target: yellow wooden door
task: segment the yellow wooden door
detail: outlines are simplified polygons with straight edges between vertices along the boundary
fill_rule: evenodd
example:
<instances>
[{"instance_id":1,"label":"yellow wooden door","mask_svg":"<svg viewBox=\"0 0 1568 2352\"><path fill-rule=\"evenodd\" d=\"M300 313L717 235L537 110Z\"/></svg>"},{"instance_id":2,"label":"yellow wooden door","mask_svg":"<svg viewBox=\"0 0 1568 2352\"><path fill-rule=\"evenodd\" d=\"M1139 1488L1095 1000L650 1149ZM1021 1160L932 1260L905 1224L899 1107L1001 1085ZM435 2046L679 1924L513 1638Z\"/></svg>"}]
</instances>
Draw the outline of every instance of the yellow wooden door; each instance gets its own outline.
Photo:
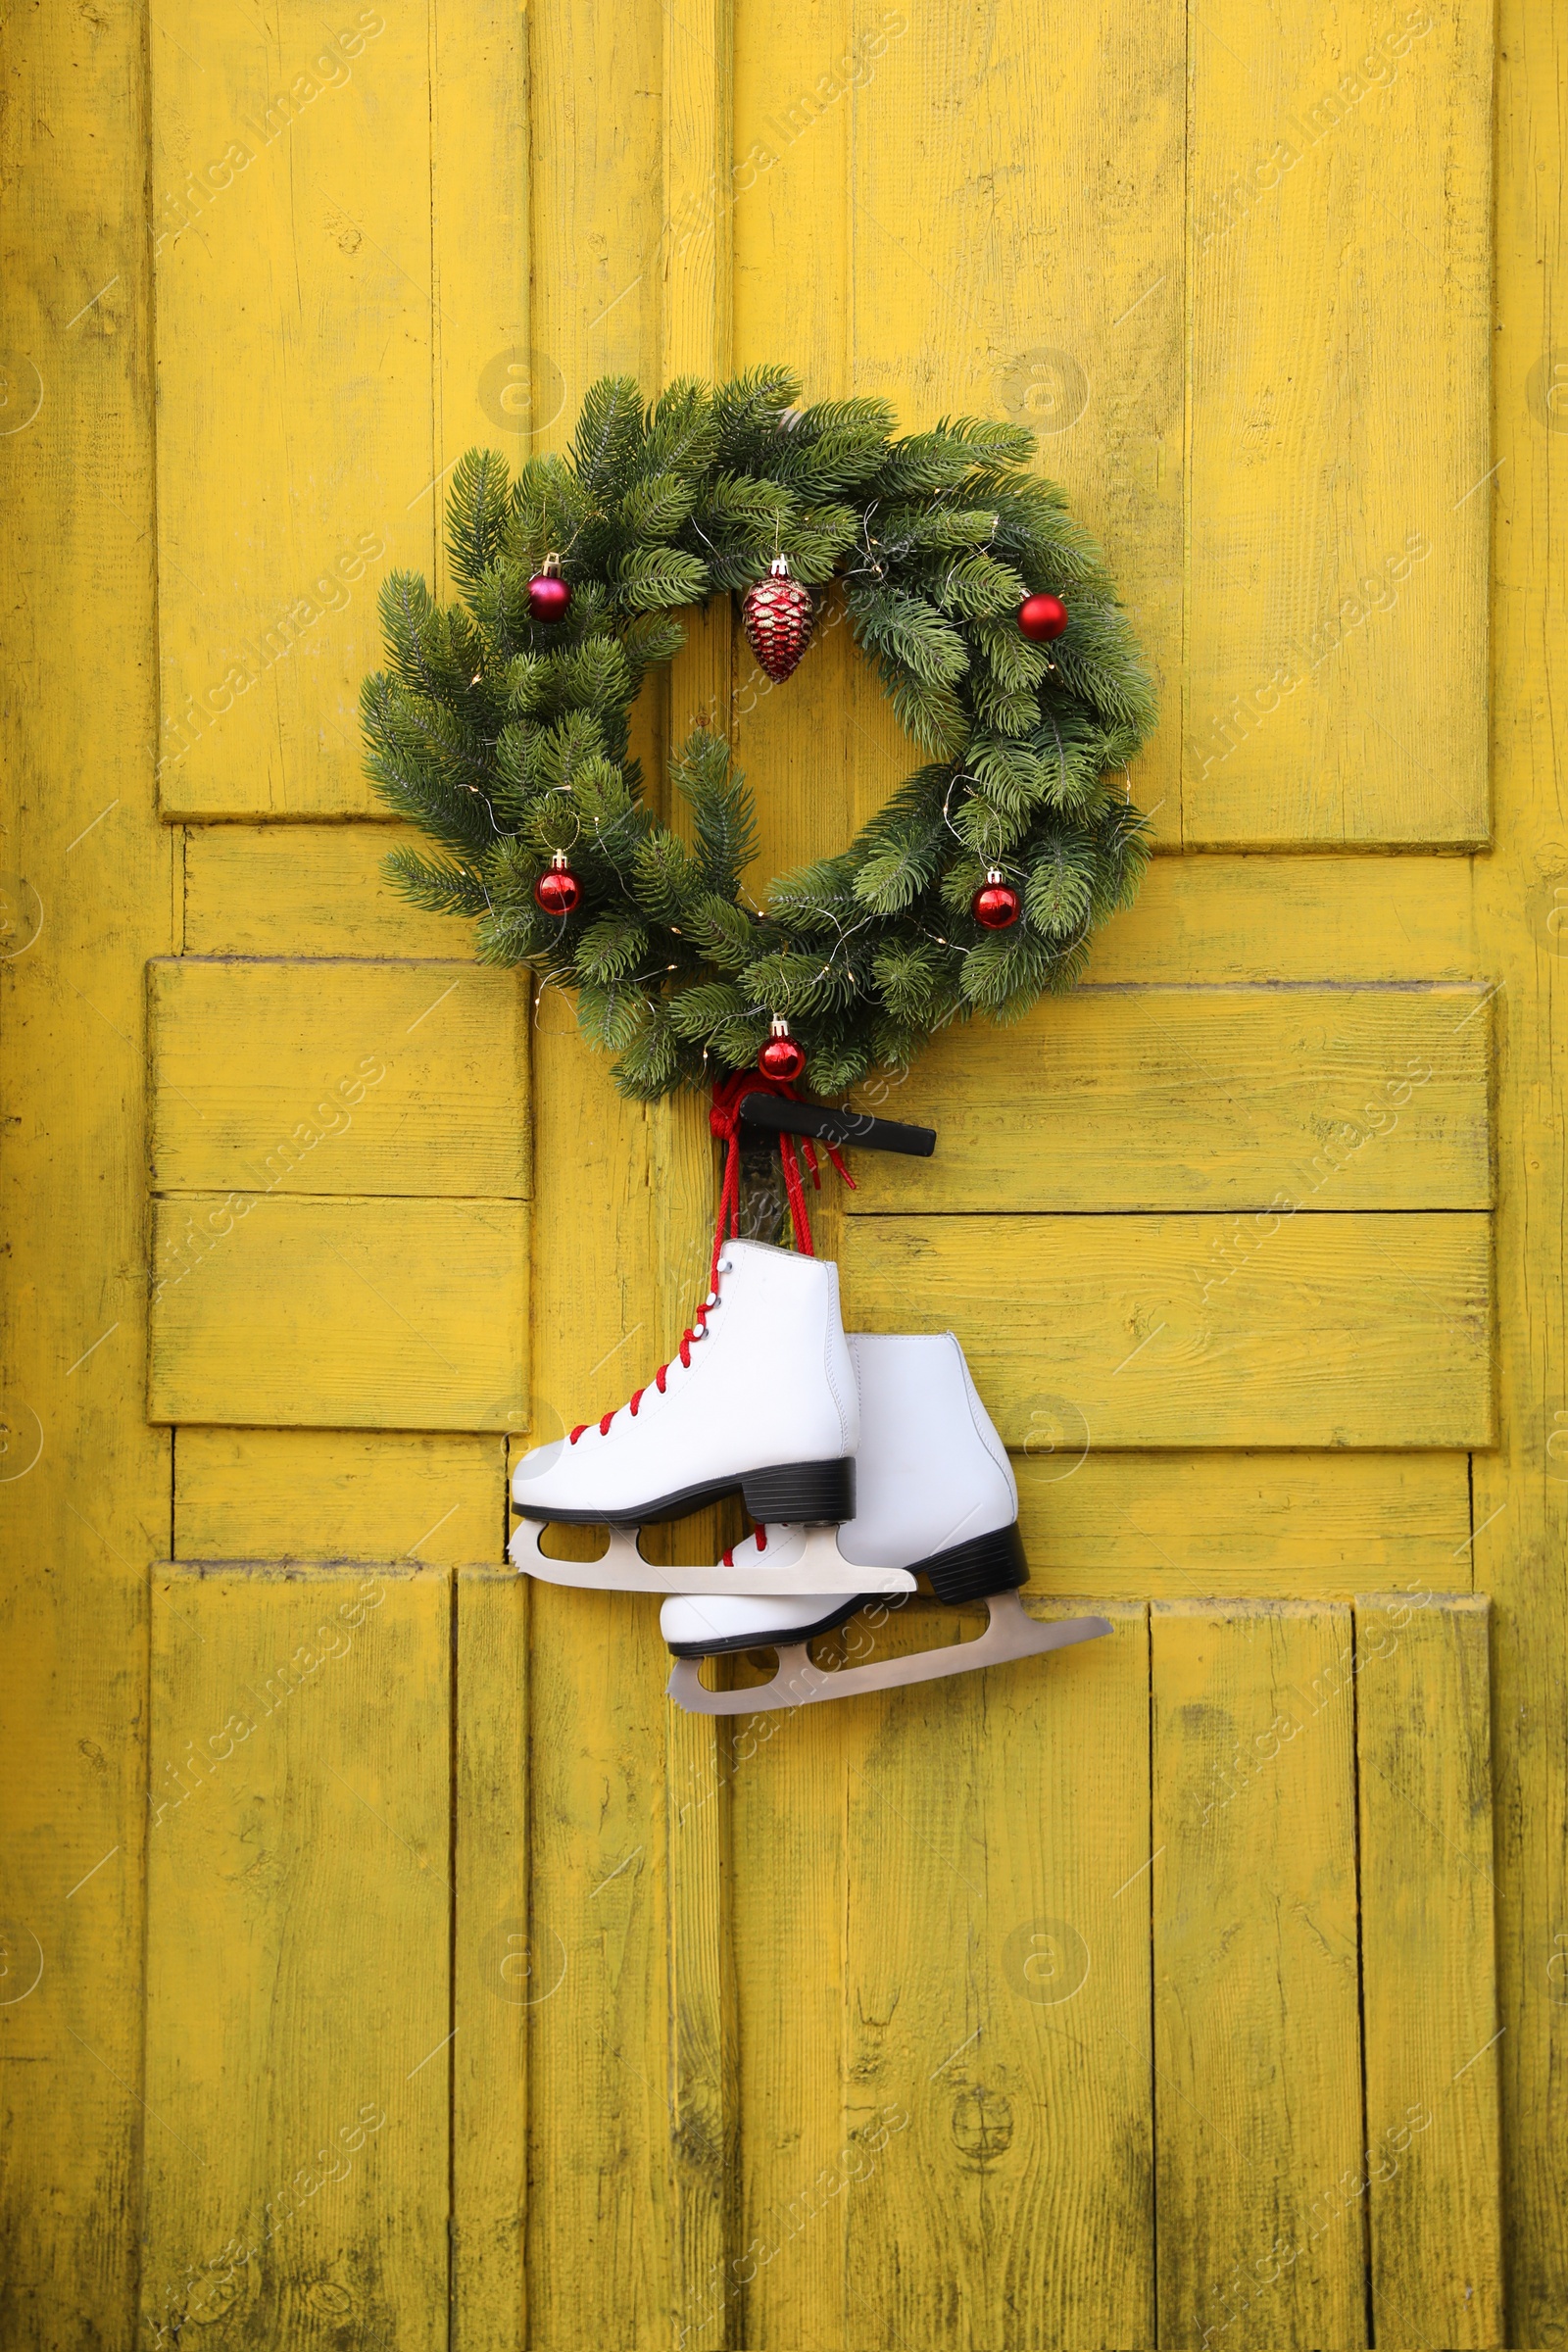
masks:
<instances>
[{"instance_id":1,"label":"yellow wooden door","mask_svg":"<svg viewBox=\"0 0 1568 2352\"><path fill-rule=\"evenodd\" d=\"M1285 9L1098 0L1075 12L851 0L418 0L321 16L292 0L10 16L2 28L8 315L0 345L6 634L4 1585L10 1654L0 1940L0 2344L509 2347L1544 2346L1568 2344L1568 2163L1549 2104L1568 2051L1561 1032L1568 840L1554 761L1568 359L1553 339L1565 59L1560 19L1526 0ZM669 1349L702 1281L714 1177L702 1107L621 1104L558 997L473 963L464 932L390 898L354 709L389 566L439 574L442 484L466 447L559 448L595 374L716 374L773 359L815 395L883 393L909 427L960 411L1020 418L1110 557L1161 682L1163 725L1132 780L1161 852L1075 999L940 1042L890 1103L941 1131L931 1163L872 1163L818 1217L859 1328L957 1330L1017 1466L1037 1611L1102 1610L1112 1638L1066 1656L859 1701L720 1724L671 1711L652 1604L521 1583L505 1567L508 1455L621 1399ZM650 774L698 713L733 736L763 816L757 879L839 843L902 775L907 751L840 626L775 690L714 611L637 716ZM881 1647L956 1638L952 1619L907 1611Z\"/></svg>"}]
</instances>

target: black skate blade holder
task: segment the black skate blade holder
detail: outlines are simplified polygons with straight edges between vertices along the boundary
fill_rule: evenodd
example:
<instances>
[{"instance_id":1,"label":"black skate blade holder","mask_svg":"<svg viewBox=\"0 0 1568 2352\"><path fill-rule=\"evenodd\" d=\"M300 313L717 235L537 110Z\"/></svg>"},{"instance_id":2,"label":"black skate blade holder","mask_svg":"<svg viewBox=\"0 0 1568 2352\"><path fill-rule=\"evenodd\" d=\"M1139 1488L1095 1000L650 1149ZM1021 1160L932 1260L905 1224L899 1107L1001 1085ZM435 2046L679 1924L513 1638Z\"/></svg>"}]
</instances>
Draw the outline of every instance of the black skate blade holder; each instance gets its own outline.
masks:
<instances>
[{"instance_id":1,"label":"black skate blade holder","mask_svg":"<svg viewBox=\"0 0 1568 2352\"><path fill-rule=\"evenodd\" d=\"M771 1094L756 1092L744 1096L739 1105L740 1117L751 1125L773 1133L800 1136L839 1149L860 1147L910 1156L932 1156L936 1147L936 1131L922 1126L880 1119L855 1108L789 1101Z\"/></svg>"}]
</instances>

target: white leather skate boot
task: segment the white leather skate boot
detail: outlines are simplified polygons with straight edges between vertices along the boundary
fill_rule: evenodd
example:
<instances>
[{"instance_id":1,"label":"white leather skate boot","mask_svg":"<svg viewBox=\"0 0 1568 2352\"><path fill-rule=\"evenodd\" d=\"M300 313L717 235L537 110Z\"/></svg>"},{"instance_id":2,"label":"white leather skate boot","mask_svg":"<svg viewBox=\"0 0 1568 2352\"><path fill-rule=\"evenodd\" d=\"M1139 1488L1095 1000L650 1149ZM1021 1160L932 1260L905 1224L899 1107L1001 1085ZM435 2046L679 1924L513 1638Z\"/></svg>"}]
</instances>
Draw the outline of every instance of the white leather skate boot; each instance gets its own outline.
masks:
<instances>
[{"instance_id":1,"label":"white leather skate boot","mask_svg":"<svg viewBox=\"0 0 1568 2352\"><path fill-rule=\"evenodd\" d=\"M1050 1624L1028 1618L1014 1594L1028 1575L1016 1525L1017 1489L1001 1440L976 1392L957 1339L951 1333L935 1337L853 1335L849 1343L859 1382L861 1419L857 1517L836 1529L765 1525L705 1576L703 1592L692 1593L693 1571L677 1570L688 1590L662 1606L661 1627L676 1660L668 1694L688 1710L734 1714L841 1696L956 1673L1108 1634L1104 1619L1085 1618ZM810 1663L807 1641L840 1624L884 1590L888 1572L899 1573L905 1593L921 1573L944 1603L987 1600L989 1631L977 1641L829 1673ZM709 1692L697 1675L700 1658L760 1647L780 1649L779 1673L761 1690Z\"/></svg>"},{"instance_id":2,"label":"white leather skate boot","mask_svg":"<svg viewBox=\"0 0 1568 2352\"><path fill-rule=\"evenodd\" d=\"M512 1495L524 1520L512 1541L514 1562L537 1574L567 1564L545 1561L538 1550L537 1523L634 1525L678 1517L739 1491L752 1517L764 1521L838 1521L854 1512L854 1456L860 1433L857 1384L841 1321L836 1264L759 1244L734 1240L718 1255L716 1285L673 1357L624 1407L522 1457L514 1471Z\"/></svg>"},{"instance_id":3,"label":"white leather skate boot","mask_svg":"<svg viewBox=\"0 0 1568 2352\"><path fill-rule=\"evenodd\" d=\"M808 1585L812 1566L904 1570L907 1592L916 1574L926 1574L939 1597L953 1603L1022 1585L1028 1577L1016 1527L1017 1492L1004 1448L973 1386L960 1346L952 1333L935 1336L851 1335L848 1343L859 1386L861 1426L857 1467L857 1516L834 1531L767 1524L722 1559L721 1569L734 1572L724 1592L669 1599L662 1610L661 1628L675 1656L698 1657L808 1638L841 1623L872 1595L865 1587L844 1597L844 1584L818 1592ZM772 1572L794 1571L792 1595L760 1598L748 1579L764 1565Z\"/></svg>"}]
</instances>

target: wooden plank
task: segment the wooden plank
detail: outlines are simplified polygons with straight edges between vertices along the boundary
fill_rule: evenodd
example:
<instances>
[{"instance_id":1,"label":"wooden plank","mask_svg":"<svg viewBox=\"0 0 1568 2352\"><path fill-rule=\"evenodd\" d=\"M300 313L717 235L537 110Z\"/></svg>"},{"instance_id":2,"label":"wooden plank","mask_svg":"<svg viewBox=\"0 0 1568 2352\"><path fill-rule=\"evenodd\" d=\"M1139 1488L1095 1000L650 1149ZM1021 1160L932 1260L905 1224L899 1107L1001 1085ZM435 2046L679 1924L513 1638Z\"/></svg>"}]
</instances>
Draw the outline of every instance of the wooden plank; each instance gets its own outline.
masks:
<instances>
[{"instance_id":1,"label":"wooden plank","mask_svg":"<svg viewBox=\"0 0 1568 2352\"><path fill-rule=\"evenodd\" d=\"M1563 656L1568 438L1561 429L1567 323L1558 274L1544 262L1563 245L1568 28L1559 17L1505 0L1497 21L1498 124L1494 589L1496 853L1478 864L1478 926L1490 967L1507 991L1509 1051L1498 1076L1499 1205L1497 1220L1499 1450L1475 1461L1475 1580L1495 1601L1494 1733L1497 1824L1498 1947L1509 2323L1510 2340L1560 2352L1568 2342L1568 2162L1556 2089L1568 2075L1568 1597L1561 1567L1568 1550L1568 1282L1565 1277L1568 1003L1562 985L1568 943L1568 804L1552 714Z\"/></svg>"},{"instance_id":2,"label":"wooden plank","mask_svg":"<svg viewBox=\"0 0 1568 2352\"><path fill-rule=\"evenodd\" d=\"M884 1113L936 1127L939 1145L931 1161L862 1152L847 1207L858 1213L1048 1209L1249 1208L1477 1208L1491 1205L1490 1016L1482 989L1082 989L1070 1001L1048 1003L1015 1027L954 1030L934 1044Z\"/></svg>"},{"instance_id":3,"label":"wooden plank","mask_svg":"<svg viewBox=\"0 0 1568 2352\"><path fill-rule=\"evenodd\" d=\"M1020 1493L1020 1524L1036 1592L1189 1599L1220 1593L1348 1598L1371 1584L1450 1588L1468 1583L1471 1554L1468 1454L1459 1453L1102 1453L1086 1448L1083 1419L1063 1399L1034 1407L1034 1426L1013 1462Z\"/></svg>"},{"instance_id":4,"label":"wooden plank","mask_svg":"<svg viewBox=\"0 0 1568 2352\"><path fill-rule=\"evenodd\" d=\"M282 1572L255 1567L209 1577L164 1568L154 1570L152 1773L148 1842L147 2108L163 2121L146 2147L141 2321L156 2343L172 2343L185 2323L248 2342L303 2341L325 2330L346 2346L446 2347L450 1996L450 1590L445 1572Z\"/></svg>"},{"instance_id":5,"label":"wooden plank","mask_svg":"<svg viewBox=\"0 0 1568 2352\"><path fill-rule=\"evenodd\" d=\"M526 1199L530 1188L526 1101L528 995L519 974L445 963L200 959L188 955L149 968L150 1054L153 1079L153 1183L161 1192L238 1189L263 1195L295 1192Z\"/></svg>"},{"instance_id":6,"label":"wooden plank","mask_svg":"<svg viewBox=\"0 0 1568 2352\"><path fill-rule=\"evenodd\" d=\"M1357 1600L1355 1622L1356 1718L1360 1833L1360 1886L1373 2325L1379 2343L1488 2347L1504 2344L1496 1990L1494 1957L1494 1849L1490 1718L1489 1602L1482 1596L1439 1594L1424 1589L1412 1596L1376 1594Z\"/></svg>"},{"instance_id":7,"label":"wooden plank","mask_svg":"<svg viewBox=\"0 0 1568 2352\"><path fill-rule=\"evenodd\" d=\"M528 453L531 434L564 397L560 373L534 363L529 334L531 153L529 129L531 65L528 18L513 0L433 0L429 11L431 43L431 231L435 418L434 480L425 503L436 526L438 593L452 595L444 549L444 508L448 473L467 448L501 448L514 469Z\"/></svg>"},{"instance_id":8,"label":"wooden plank","mask_svg":"<svg viewBox=\"0 0 1568 2352\"><path fill-rule=\"evenodd\" d=\"M1298 859L1214 854L1201 857L1158 856L1147 872L1135 907L1116 916L1095 939L1091 976L1095 982L1222 983L1317 980L1463 981L1489 969L1476 942L1476 869L1468 859L1327 854Z\"/></svg>"},{"instance_id":9,"label":"wooden plank","mask_svg":"<svg viewBox=\"0 0 1568 2352\"><path fill-rule=\"evenodd\" d=\"M430 572L433 552L431 276L428 11L361 10L337 32L304 0L280 0L264 21L233 11L209 15L183 38L161 26L153 42L154 127L151 173L159 352L158 525L163 722L159 775L165 812L202 816L362 811L373 804L359 767L358 689L379 655L375 582L393 564Z\"/></svg>"},{"instance_id":10,"label":"wooden plank","mask_svg":"<svg viewBox=\"0 0 1568 2352\"><path fill-rule=\"evenodd\" d=\"M0 1289L1 1641L5 1643L7 1766L0 1780L7 1979L0 1983L0 2245L6 2331L19 2346L129 2342L138 2248L138 2164L148 2122L141 2103L146 1746L146 1560L168 1544L169 1439L145 1424L136 1381L144 1331L142 962L172 946L172 843L155 821L148 747L157 731L150 274L145 234L146 30L140 11L7 13L0 26L5 328L0 606L9 616L0 757L5 781L0 976L0 1210L8 1274Z\"/></svg>"},{"instance_id":11,"label":"wooden plank","mask_svg":"<svg viewBox=\"0 0 1568 2352\"><path fill-rule=\"evenodd\" d=\"M657 1612L632 1596L579 1593L541 1585L530 1596L531 1916L536 1950L565 1961L560 1987L529 2013L530 2178L549 2188L530 2202L527 2230L528 2340L540 2352L575 2352L583 2343L665 2344L672 2334L666 1797L648 1762L662 1750L665 1712ZM651 0L613 11L570 0L529 17L531 70L537 91L573 91L573 110L535 103L532 131L530 345L564 386L561 414L535 422L534 448L564 447L589 382L606 370L633 374L651 397L662 376L664 15ZM548 1240L533 1267L531 1324L536 1356L534 1432L547 1434L622 1401L663 1356L655 1144L648 1112L616 1097L604 1060L584 1048L567 1000L551 990L539 998L533 1065L537 1184ZM633 737L657 795L664 763L663 683L642 698Z\"/></svg>"},{"instance_id":12,"label":"wooden plank","mask_svg":"<svg viewBox=\"0 0 1568 2352\"><path fill-rule=\"evenodd\" d=\"M382 872L384 857L396 846L418 846L426 839L414 828L379 824L230 824L191 827L185 834L183 912L185 953L192 956L267 956L284 944L291 955L305 957L349 956L406 957L472 961L472 926L466 921L422 912L395 895Z\"/></svg>"},{"instance_id":13,"label":"wooden plank","mask_svg":"<svg viewBox=\"0 0 1568 2352\"><path fill-rule=\"evenodd\" d=\"M1087 1424L1095 1447L1446 1447L1488 1444L1492 1436L1490 1242L1484 1215L1293 1215L1242 1259L1234 1242L1237 1221L1213 1217L861 1217L848 1224L844 1264L848 1324L873 1330L956 1330L1006 1445L1022 1448L1042 1402L1054 1415L1065 1398Z\"/></svg>"},{"instance_id":14,"label":"wooden plank","mask_svg":"<svg viewBox=\"0 0 1568 2352\"><path fill-rule=\"evenodd\" d=\"M860 1709L823 1705L730 1719L711 1781L687 1783L680 1801L697 1810L728 1802L733 1868L732 1932L739 2031L740 2215L727 2264L681 2317L689 2345L792 2346L803 2352L835 2352L845 2342L850 2294L844 2228L814 2211L811 2191L838 2160L852 2123L865 2125L866 2114L849 2117L848 1990L845 1928L852 1882L847 1831L850 1773L864 1750ZM815 1649L825 1659L846 1646L838 1637Z\"/></svg>"},{"instance_id":15,"label":"wooden plank","mask_svg":"<svg viewBox=\"0 0 1568 2352\"><path fill-rule=\"evenodd\" d=\"M400 1435L368 1430L278 1430L186 1427L177 1434L174 1484L174 1557L185 1560L414 1559L431 1567L500 1560L506 1526L506 1445L501 1438Z\"/></svg>"},{"instance_id":16,"label":"wooden plank","mask_svg":"<svg viewBox=\"0 0 1568 2352\"><path fill-rule=\"evenodd\" d=\"M429 1514L438 1524L421 1556L450 1534L468 1529L466 1558L488 1557L498 1566L457 1579L454 1909L453 2240L451 2323L452 2352L519 2352L527 2339L525 2251L528 2160L527 2032L542 1985L528 1943L528 1583L498 1564L507 1521L504 1449L485 1445L479 1491L443 1521L458 1494ZM529 45L527 20L507 0L438 0L432 12L432 185L436 428L431 504L440 513L448 469L470 445L501 446L514 465L528 452L530 430L561 387L533 368L529 336ZM526 1154L530 1133L526 1059L508 1048L479 1054L476 1090L499 1104ZM441 955L469 955L470 925L444 922ZM515 975L511 998L525 1045L532 992ZM419 916L408 908L396 919L397 954L409 955ZM440 592L452 593L443 548L437 556ZM461 1131L473 1131L471 1104Z\"/></svg>"},{"instance_id":17,"label":"wooden plank","mask_svg":"<svg viewBox=\"0 0 1568 2352\"><path fill-rule=\"evenodd\" d=\"M1231 1607L1157 1603L1152 1610L1154 2036L1159 2344L1173 2346L1354 2347L1366 2342L1362 2260L1363 2205L1342 2185L1357 2179L1362 2127L1359 2045L1353 1723L1348 1697L1311 1717L1307 1693L1350 1673L1350 1612L1323 1604L1279 1602Z\"/></svg>"},{"instance_id":18,"label":"wooden plank","mask_svg":"<svg viewBox=\"0 0 1568 2352\"><path fill-rule=\"evenodd\" d=\"M1110 1637L1066 1653L848 1704L848 1990L844 2143L832 2183L800 2187L828 2210L806 2227L825 2235L837 2197L850 2291L838 2342L929 2344L1152 2344L1154 2339L1153 2102L1148 2044L1150 1971L1149 1646L1144 1607L1118 1603ZM923 1647L959 1630L952 1613L919 1611L877 1647Z\"/></svg>"},{"instance_id":19,"label":"wooden plank","mask_svg":"<svg viewBox=\"0 0 1568 2352\"><path fill-rule=\"evenodd\" d=\"M665 1709L669 2170L669 2301L678 2333L723 2264L735 2218L738 2127L734 1989L729 1948L729 1822L719 1764L729 1734L716 1719ZM659 249L662 381L691 374L721 382L731 374L732 212L718 194L729 178L733 131L733 0L664 0L662 38L662 219ZM671 1346L707 1290L714 1187L714 1153L704 1105L686 1098L656 1106L647 1130L655 1206L658 1317ZM671 750L700 722L727 736L731 727L733 601L723 595L688 623L688 640L671 666L664 698ZM705 1560L714 1559L732 1535L712 1511L679 1533ZM696 1785L713 1791L716 1802L692 1806L686 1794ZM716 2348L731 2340L722 2327L699 2339ZM665 814L682 822L665 789Z\"/></svg>"},{"instance_id":20,"label":"wooden plank","mask_svg":"<svg viewBox=\"0 0 1568 2352\"><path fill-rule=\"evenodd\" d=\"M1041 433L1041 468L1067 488L1077 517L1103 545L1166 701L1166 722L1135 769L1133 793L1170 839L1180 839L1179 703L1182 660L1183 283L1187 16L1172 0L1130 14L1120 0L1092 0L1042 44L1036 11L1016 0L992 11L883 11L890 48L856 100L856 387L890 395L911 426L954 411L1007 416Z\"/></svg>"},{"instance_id":21,"label":"wooden plank","mask_svg":"<svg viewBox=\"0 0 1568 2352\"><path fill-rule=\"evenodd\" d=\"M1091 983L1254 983L1280 980L1465 981L1480 971L1472 867L1464 860L1332 854L1289 863L1265 857L1216 854L1200 858L1159 857L1146 876L1137 905L1096 936ZM471 931L463 920L421 913L391 894L380 871L388 848L420 838L409 829L379 825L226 825L188 830L182 912L187 952L194 955L266 956L284 940L300 956L470 957ZM748 690L754 710L762 681L759 672ZM764 788L772 798L782 781L769 771Z\"/></svg>"},{"instance_id":22,"label":"wooden plank","mask_svg":"<svg viewBox=\"0 0 1568 2352\"><path fill-rule=\"evenodd\" d=\"M1491 9L1474 0L1393 13L1368 0L1268 20L1240 0L1225 0L1195 21L1191 116L1189 591L1183 838L1190 844L1483 842L1489 833L1487 623L1490 437Z\"/></svg>"},{"instance_id":23,"label":"wooden plank","mask_svg":"<svg viewBox=\"0 0 1568 2352\"><path fill-rule=\"evenodd\" d=\"M524 2250L528 2199L527 2043L530 2019L557 1981L556 1954L535 1949L530 1929L528 1777L528 1580L505 1569L466 1570L457 1578L456 1781L454 1807L453 2284L452 2352L521 2352L527 2341Z\"/></svg>"},{"instance_id":24,"label":"wooden plank","mask_svg":"<svg viewBox=\"0 0 1568 2352\"><path fill-rule=\"evenodd\" d=\"M528 1210L517 1202L279 1198L237 1210L205 1193L159 1200L154 1208L155 1293L149 1341L148 1414L154 1421L354 1428L501 1431L525 1427Z\"/></svg>"}]
</instances>

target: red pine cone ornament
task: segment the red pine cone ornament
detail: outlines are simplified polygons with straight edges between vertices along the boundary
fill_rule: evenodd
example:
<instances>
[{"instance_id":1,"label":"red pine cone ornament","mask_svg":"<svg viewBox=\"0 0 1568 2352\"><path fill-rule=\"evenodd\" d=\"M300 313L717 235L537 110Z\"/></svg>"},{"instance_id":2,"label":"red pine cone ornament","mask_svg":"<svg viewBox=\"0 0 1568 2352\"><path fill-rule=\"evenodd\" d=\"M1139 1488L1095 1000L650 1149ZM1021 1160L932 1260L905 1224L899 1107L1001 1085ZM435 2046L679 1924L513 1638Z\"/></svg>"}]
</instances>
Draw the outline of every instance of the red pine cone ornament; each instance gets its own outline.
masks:
<instances>
[{"instance_id":1,"label":"red pine cone ornament","mask_svg":"<svg viewBox=\"0 0 1568 2352\"><path fill-rule=\"evenodd\" d=\"M536 622L558 622L564 618L572 600L571 586L560 575L560 558L556 553L546 555L543 571L528 582L528 596L530 614Z\"/></svg>"},{"instance_id":2,"label":"red pine cone ornament","mask_svg":"<svg viewBox=\"0 0 1568 2352\"><path fill-rule=\"evenodd\" d=\"M565 852L558 850L554 855L551 867L541 875L535 885L533 894L537 904L548 914L564 917L574 911L581 901L581 884L568 865Z\"/></svg>"},{"instance_id":3,"label":"red pine cone ornament","mask_svg":"<svg viewBox=\"0 0 1568 2352\"><path fill-rule=\"evenodd\" d=\"M984 929L1000 931L1010 927L1018 920L1021 903L1018 892L1005 882L1000 868L993 867L988 870L986 883L976 892L971 903L973 917Z\"/></svg>"},{"instance_id":4,"label":"red pine cone ornament","mask_svg":"<svg viewBox=\"0 0 1568 2352\"><path fill-rule=\"evenodd\" d=\"M1047 591L1029 596L1020 607L1017 617L1020 632L1027 640L1040 643L1051 642L1060 637L1068 625L1068 610L1059 598Z\"/></svg>"},{"instance_id":5,"label":"red pine cone ornament","mask_svg":"<svg viewBox=\"0 0 1568 2352\"><path fill-rule=\"evenodd\" d=\"M799 1043L790 1037L787 1020L776 1016L771 1023L770 1036L759 1052L758 1066L762 1075L784 1082L794 1082L804 1073L807 1055Z\"/></svg>"},{"instance_id":6,"label":"red pine cone ornament","mask_svg":"<svg viewBox=\"0 0 1568 2352\"><path fill-rule=\"evenodd\" d=\"M790 578L787 559L780 554L772 561L769 577L748 589L742 604L743 624L760 667L775 682L782 682L794 671L808 647L815 614L810 590Z\"/></svg>"}]
</instances>

